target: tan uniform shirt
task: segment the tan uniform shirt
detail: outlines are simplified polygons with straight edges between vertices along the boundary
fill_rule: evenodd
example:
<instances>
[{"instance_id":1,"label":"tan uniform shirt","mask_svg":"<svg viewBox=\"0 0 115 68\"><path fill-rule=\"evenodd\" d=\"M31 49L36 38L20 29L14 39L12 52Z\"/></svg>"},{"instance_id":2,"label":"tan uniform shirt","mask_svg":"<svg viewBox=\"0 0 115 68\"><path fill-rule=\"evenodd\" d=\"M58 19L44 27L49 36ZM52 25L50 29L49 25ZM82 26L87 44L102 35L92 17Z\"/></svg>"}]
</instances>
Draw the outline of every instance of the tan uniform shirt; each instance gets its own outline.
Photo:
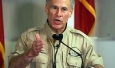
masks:
<instances>
[{"instance_id":1,"label":"tan uniform shirt","mask_svg":"<svg viewBox=\"0 0 115 68\"><path fill-rule=\"evenodd\" d=\"M18 41L16 45L16 51L10 54L9 59L9 60L15 56L20 55L18 54L22 54L26 51L31 48L32 44L35 39L35 34L39 34L41 39L45 42L44 48L43 49L38 56L35 57L27 67L28 68L52 68L53 63L54 59L54 55L56 51L57 48L55 47L58 43L59 45L59 41L53 39L52 36L54 34L55 34L50 28L47 23L42 27L38 27L32 28L22 34ZM87 36L78 30L76 30L67 26L66 30L63 33L63 37L62 41L70 47L74 49L77 52L81 54L82 54L83 60L84 60L84 64L85 68L87 68L87 67L95 64L99 64L103 66L103 62L102 57L95 52L92 46L92 44L88 36ZM56 68L80 68L82 62L80 57L70 49L66 47L66 46L61 43L61 44L58 50L56 57Z\"/></svg>"}]
</instances>

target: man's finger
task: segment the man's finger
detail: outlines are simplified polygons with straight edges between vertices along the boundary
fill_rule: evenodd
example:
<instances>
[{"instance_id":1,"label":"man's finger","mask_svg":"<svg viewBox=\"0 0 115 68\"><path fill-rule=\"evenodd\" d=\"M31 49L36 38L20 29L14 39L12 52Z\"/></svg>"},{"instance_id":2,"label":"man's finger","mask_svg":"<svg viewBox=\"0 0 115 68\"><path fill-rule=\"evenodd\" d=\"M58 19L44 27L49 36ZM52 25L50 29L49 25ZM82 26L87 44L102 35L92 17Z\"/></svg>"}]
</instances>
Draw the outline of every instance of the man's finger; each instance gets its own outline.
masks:
<instances>
[{"instance_id":1,"label":"man's finger","mask_svg":"<svg viewBox=\"0 0 115 68\"><path fill-rule=\"evenodd\" d=\"M36 40L40 40L40 38L39 34L34 35L36 36Z\"/></svg>"}]
</instances>

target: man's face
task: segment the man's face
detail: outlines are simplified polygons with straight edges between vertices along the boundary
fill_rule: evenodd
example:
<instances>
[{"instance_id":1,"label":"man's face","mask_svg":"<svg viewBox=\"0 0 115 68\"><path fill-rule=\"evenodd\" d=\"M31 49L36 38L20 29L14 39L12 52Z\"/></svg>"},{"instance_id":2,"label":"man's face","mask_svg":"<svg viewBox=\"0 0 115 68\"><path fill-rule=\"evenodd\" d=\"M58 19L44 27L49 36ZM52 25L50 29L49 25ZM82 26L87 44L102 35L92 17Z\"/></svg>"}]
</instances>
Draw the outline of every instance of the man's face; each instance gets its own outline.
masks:
<instances>
[{"instance_id":1,"label":"man's face","mask_svg":"<svg viewBox=\"0 0 115 68\"><path fill-rule=\"evenodd\" d=\"M71 7L70 4L71 6L70 0L50 0L49 4L47 6L46 4L45 10L48 17L49 25L51 29L55 31L58 30L64 30L69 17L71 17L72 11Z\"/></svg>"}]
</instances>

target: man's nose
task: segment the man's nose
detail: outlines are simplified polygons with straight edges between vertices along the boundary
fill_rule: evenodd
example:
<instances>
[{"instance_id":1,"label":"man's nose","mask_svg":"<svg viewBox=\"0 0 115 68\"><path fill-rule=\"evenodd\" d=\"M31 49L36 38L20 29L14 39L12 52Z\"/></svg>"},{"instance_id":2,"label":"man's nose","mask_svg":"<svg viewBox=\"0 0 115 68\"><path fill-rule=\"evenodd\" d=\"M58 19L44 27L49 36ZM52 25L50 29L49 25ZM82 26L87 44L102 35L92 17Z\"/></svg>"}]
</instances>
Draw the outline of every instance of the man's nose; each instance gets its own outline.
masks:
<instances>
[{"instance_id":1,"label":"man's nose","mask_svg":"<svg viewBox=\"0 0 115 68\"><path fill-rule=\"evenodd\" d=\"M59 8L57 11L57 16L60 17L62 16L62 12Z\"/></svg>"}]
</instances>

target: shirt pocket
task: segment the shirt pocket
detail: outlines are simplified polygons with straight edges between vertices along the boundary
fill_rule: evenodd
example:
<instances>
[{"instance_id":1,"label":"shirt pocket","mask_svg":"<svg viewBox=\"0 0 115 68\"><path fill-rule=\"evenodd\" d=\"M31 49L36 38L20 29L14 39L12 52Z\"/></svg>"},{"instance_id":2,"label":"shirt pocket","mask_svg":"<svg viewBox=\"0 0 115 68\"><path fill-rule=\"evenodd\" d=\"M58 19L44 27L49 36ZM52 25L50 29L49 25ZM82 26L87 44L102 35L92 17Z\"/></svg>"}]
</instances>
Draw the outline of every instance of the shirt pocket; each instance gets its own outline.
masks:
<instances>
[{"instance_id":1,"label":"shirt pocket","mask_svg":"<svg viewBox=\"0 0 115 68\"><path fill-rule=\"evenodd\" d=\"M81 64L82 62L80 56L78 56L75 52L73 53L74 52L69 52L67 58L67 60L68 68L81 68Z\"/></svg>"}]
</instances>

